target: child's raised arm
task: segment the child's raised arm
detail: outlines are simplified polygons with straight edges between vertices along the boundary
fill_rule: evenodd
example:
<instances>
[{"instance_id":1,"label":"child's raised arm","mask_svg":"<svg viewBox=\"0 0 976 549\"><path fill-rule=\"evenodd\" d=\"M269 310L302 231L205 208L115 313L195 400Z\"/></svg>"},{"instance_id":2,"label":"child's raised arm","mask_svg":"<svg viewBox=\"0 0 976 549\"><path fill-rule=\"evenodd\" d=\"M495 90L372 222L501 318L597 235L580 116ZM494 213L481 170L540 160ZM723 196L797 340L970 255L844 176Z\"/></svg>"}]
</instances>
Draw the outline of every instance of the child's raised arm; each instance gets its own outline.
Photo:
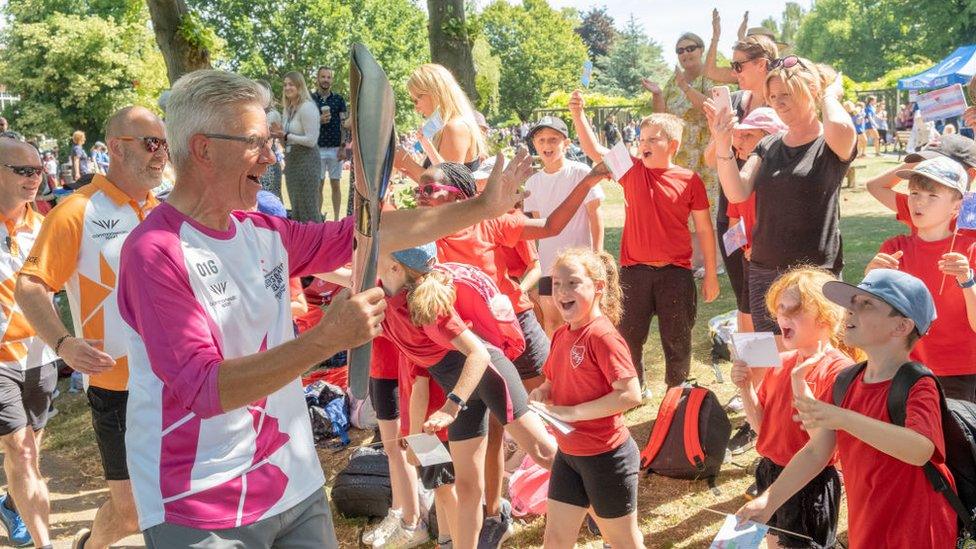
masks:
<instances>
[{"instance_id":1,"label":"child's raised arm","mask_svg":"<svg viewBox=\"0 0 976 549\"><path fill-rule=\"evenodd\" d=\"M580 146L586 155L594 162L602 162L603 156L610 150L601 145L597 139L585 115L584 108L584 102L582 94L579 90L575 90L571 95L569 102L569 109L573 119L574 128L578 136L580 142Z\"/></svg>"},{"instance_id":2,"label":"child's raised arm","mask_svg":"<svg viewBox=\"0 0 976 549\"><path fill-rule=\"evenodd\" d=\"M892 189L903 180L895 174L899 171L912 168L917 164L913 163L904 163L870 180L866 183L866 187L869 193L884 206L893 211L897 212L897 192Z\"/></svg>"}]
</instances>

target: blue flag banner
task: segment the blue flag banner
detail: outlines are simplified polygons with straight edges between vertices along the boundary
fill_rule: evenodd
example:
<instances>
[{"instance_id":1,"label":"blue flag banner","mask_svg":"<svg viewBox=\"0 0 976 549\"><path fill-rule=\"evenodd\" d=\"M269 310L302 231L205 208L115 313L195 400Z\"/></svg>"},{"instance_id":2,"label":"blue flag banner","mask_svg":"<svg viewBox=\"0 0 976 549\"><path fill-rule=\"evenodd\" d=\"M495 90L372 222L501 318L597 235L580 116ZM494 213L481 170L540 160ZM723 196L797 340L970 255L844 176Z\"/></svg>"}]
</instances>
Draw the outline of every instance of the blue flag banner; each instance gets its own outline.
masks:
<instances>
[{"instance_id":1,"label":"blue flag banner","mask_svg":"<svg viewBox=\"0 0 976 549\"><path fill-rule=\"evenodd\" d=\"M966 192L964 196L959 216L957 222L957 228L964 229L976 230L976 192Z\"/></svg>"},{"instance_id":2,"label":"blue flag banner","mask_svg":"<svg viewBox=\"0 0 976 549\"><path fill-rule=\"evenodd\" d=\"M583 63L582 75L581 78L581 82L584 87L588 87L590 84L592 74L593 66L593 62L590 60L588 60Z\"/></svg>"}]
</instances>

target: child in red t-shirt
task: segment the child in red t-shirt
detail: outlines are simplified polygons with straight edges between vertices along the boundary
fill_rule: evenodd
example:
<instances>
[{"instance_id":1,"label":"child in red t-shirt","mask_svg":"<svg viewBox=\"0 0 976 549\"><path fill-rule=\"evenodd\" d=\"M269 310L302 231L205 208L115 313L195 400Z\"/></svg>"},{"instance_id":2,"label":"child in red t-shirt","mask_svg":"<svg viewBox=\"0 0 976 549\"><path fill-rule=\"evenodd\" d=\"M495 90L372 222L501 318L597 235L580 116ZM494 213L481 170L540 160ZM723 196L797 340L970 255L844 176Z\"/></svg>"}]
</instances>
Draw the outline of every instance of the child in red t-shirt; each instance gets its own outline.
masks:
<instances>
[{"instance_id":1,"label":"child in red t-shirt","mask_svg":"<svg viewBox=\"0 0 976 549\"><path fill-rule=\"evenodd\" d=\"M767 522L782 505L818 475L837 453L843 470L848 503L849 548L952 548L956 544L957 518L945 497L933 489L921 466L930 462L954 485L945 461L945 444L942 429L939 388L928 376L918 381L907 395L905 427L892 424L886 408L892 378L907 361L917 338L924 337L936 316L932 298L922 281L906 273L888 269L874 269L856 286L832 280L822 286L825 297L846 308L844 344L862 349L867 356L866 367L853 379L840 406L832 406L833 383L818 400L813 389L798 381L794 393L798 419L811 439L796 453L767 491L738 510L738 518Z\"/></svg>"},{"instance_id":2,"label":"child in red t-shirt","mask_svg":"<svg viewBox=\"0 0 976 549\"><path fill-rule=\"evenodd\" d=\"M653 316L658 317L662 349L665 357L666 382L669 387L680 385L689 376L691 356L691 337L697 313L697 291L691 267L692 247L689 219L694 223L696 237L703 255L705 272L702 288L704 302L713 302L720 295L716 265L716 240L704 183L695 172L675 165L673 159L681 143L684 122L674 115L657 113L645 118L641 124L641 137L638 143L639 157L631 157L632 166L620 180L626 204L620 256L621 280L627 306L624 310L620 330L630 349L641 384L645 386L642 360L643 350ZM609 150L599 144L585 114L582 93L573 91L569 106L582 149L595 162L601 162Z\"/></svg>"},{"instance_id":3,"label":"child in red t-shirt","mask_svg":"<svg viewBox=\"0 0 976 549\"><path fill-rule=\"evenodd\" d=\"M914 230L911 234L892 237L883 243L879 252L867 266L866 271L878 268L900 269L922 280L932 294L938 315L926 337L918 342L911 355L912 359L924 364L938 376L946 397L976 402L976 333L976 285L973 281L972 265L976 260L976 232L956 230L954 226L967 184L967 175L962 165L947 157L937 156L917 164L914 168L898 171L895 175L908 181L909 194L906 207Z\"/></svg>"},{"instance_id":4,"label":"child in red t-shirt","mask_svg":"<svg viewBox=\"0 0 976 549\"><path fill-rule=\"evenodd\" d=\"M853 363L852 358L840 350L844 315L843 308L827 300L821 290L823 284L835 278L827 271L806 267L787 272L772 284L766 298L770 314L775 318L782 332L783 345L788 350L780 354L782 366L775 368L750 368L743 361L734 360L731 378L740 390L747 420L758 434L756 448L762 458L756 470L756 486L760 492L769 487L794 455L806 444L810 436L793 421L794 412L792 381L807 382L816 398L826 397L838 372ZM776 511L768 524L780 529L808 536L825 548L835 544L842 483L831 458L827 466ZM776 540L767 540L769 547L809 547L809 540L775 532ZM758 390L754 388L751 375L755 370L766 371Z\"/></svg>"},{"instance_id":5,"label":"child in red t-shirt","mask_svg":"<svg viewBox=\"0 0 976 549\"><path fill-rule=\"evenodd\" d=\"M506 347L505 341L491 339L511 332L518 325L510 303L504 308L501 300L455 299L458 294L450 268L437 268L437 247L431 244L399 251L379 258L378 271L388 301L382 325L384 334L409 361L428 370L431 377L447 394L447 401L423 423L424 431L433 434L447 427L456 476L455 485L458 497L457 518L452 532L456 546L475 547L482 524L484 461L475 457L485 451L488 413L498 421L519 445L543 467L550 468L555 452L555 445L538 416L527 409L527 395L510 360L498 347ZM486 293L502 297L490 279L482 275L481 281ZM507 345L513 352L521 352L523 341L520 345Z\"/></svg>"},{"instance_id":6,"label":"child in red t-shirt","mask_svg":"<svg viewBox=\"0 0 976 549\"><path fill-rule=\"evenodd\" d=\"M545 546L572 547L576 541L582 521L591 507L603 536L612 547L643 547L643 536L639 530L636 516L639 451L624 422L623 413L641 402L640 388L628 348L615 327L621 316L619 276L613 258L607 253L578 248L561 252L553 265L553 296L565 324L555 332L550 354L544 368L546 381L529 395L535 405L555 417L570 423L575 429L567 434L555 433L559 448L553 464L549 485L545 538Z\"/></svg>"}]
</instances>

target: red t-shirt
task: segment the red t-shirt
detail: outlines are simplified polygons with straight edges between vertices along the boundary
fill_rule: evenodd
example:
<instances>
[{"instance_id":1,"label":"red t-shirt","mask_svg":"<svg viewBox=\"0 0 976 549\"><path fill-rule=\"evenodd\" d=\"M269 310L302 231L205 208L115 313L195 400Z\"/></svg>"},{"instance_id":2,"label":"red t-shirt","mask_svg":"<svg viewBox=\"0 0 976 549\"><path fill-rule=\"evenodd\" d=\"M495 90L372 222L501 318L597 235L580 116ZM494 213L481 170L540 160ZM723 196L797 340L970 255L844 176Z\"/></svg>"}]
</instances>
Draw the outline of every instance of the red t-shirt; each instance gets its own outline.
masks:
<instances>
[{"instance_id":1,"label":"red t-shirt","mask_svg":"<svg viewBox=\"0 0 976 549\"><path fill-rule=\"evenodd\" d=\"M745 251L751 247L753 234L753 229L756 223L756 201L755 192L752 192L745 202L737 203L729 203L727 209L727 216L730 218L740 218L744 220L746 238L748 243L744 246Z\"/></svg>"},{"instance_id":2,"label":"red t-shirt","mask_svg":"<svg viewBox=\"0 0 976 549\"><path fill-rule=\"evenodd\" d=\"M454 350L451 341L469 328L454 309L438 318L434 323L421 327L413 325L407 303L405 290L394 295L386 298L387 306L382 324L383 333L408 360L423 367L429 367L438 363L449 351Z\"/></svg>"},{"instance_id":3,"label":"red t-shirt","mask_svg":"<svg viewBox=\"0 0 976 549\"><path fill-rule=\"evenodd\" d=\"M613 391L612 385L615 381L638 376L627 346L622 337L607 318L602 316L577 330L570 330L567 324L556 331L553 337L549 356L543 367L543 373L551 385L550 397L552 404L559 406L572 406L597 399ZM611 451L627 441L630 436L621 413L609 417L572 423L574 430L566 436L554 430L559 449L566 454L580 456L591 456Z\"/></svg>"},{"instance_id":4,"label":"red t-shirt","mask_svg":"<svg viewBox=\"0 0 976 549\"><path fill-rule=\"evenodd\" d=\"M437 240L438 260L442 262L451 262L468 264L477 267L490 277L510 299L517 313L532 309L532 303L516 283L508 275L506 261L499 248L503 247L514 248L522 239L522 234L527 217L520 213L507 213L496 218L486 220L449 236Z\"/></svg>"},{"instance_id":5,"label":"red t-shirt","mask_svg":"<svg viewBox=\"0 0 976 549\"><path fill-rule=\"evenodd\" d=\"M401 358L399 371L398 386L400 402L400 428L401 436L408 436L410 432L410 416L409 403L411 398L413 383L417 377L428 377L429 393L426 418L439 409L446 403L446 396L442 388L432 379L426 369L411 363L405 358ZM436 434L441 441L448 441L448 431L445 427Z\"/></svg>"},{"instance_id":6,"label":"red t-shirt","mask_svg":"<svg viewBox=\"0 0 976 549\"><path fill-rule=\"evenodd\" d=\"M899 235L886 240L879 251L890 255L899 250L903 251L899 269L922 280L932 295L937 313L937 317L926 334L916 343L911 355L912 359L922 363L939 376L951 376L976 374L976 333L972 332L968 319L964 297L954 277L946 277L941 296L939 290L944 275L938 269L938 262L949 249L952 238L927 243L915 235ZM976 237L973 233L959 231L953 247L954 251L967 255L971 265L976 263Z\"/></svg>"},{"instance_id":7,"label":"red t-shirt","mask_svg":"<svg viewBox=\"0 0 976 549\"><path fill-rule=\"evenodd\" d=\"M528 271L539 259L538 253L534 242L529 240L520 240L513 248L501 247L500 250L505 262L505 267L509 276L513 279L519 281L523 278Z\"/></svg>"},{"instance_id":8,"label":"red t-shirt","mask_svg":"<svg viewBox=\"0 0 976 549\"><path fill-rule=\"evenodd\" d=\"M956 516L944 497L933 489L921 468L896 459L839 429L836 434L836 442L843 473L848 502L849 547L853 549L868 548L951 548L955 546L957 527ZM922 378L911 390L906 405L906 427L926 437L934 443L935 449L932 459L938 469L950 480L951 475L944 463L944 442L938 393L932 378ZM887 397L892 381L864 384L862 371L851 384L842 407L884 422L891 422L887 410ZM825 395L824 400L831 401L832 388Z\"/></svg>"},{"instance_id":9,"label":"red t-shirt","mask_svg":"<svg viewBox=\"0 0 976 549\"><path fill-rule=\"evenodd\" d=\"M695 172L678 166L667 169L647 169L638 158L632 157L634 165L619 182L623 187L625 202L625 218L621 243L620 265L625 266L641 264L666 263L690 269L692 253L691 235L688 225L692 210L707 210L709 206L706 190L703 182Z\"/></svg>"},{"instance_id":10,"label":"red t-shirt","mask_svg":"<svg viewBox=\"0 0 976 549\"><path fill-rule=\"evenodd\" d=\"M370 365L370 377L375 379L394 380L398 379L398 371L399 367L400 353L394 344L387 338L381 335L372 340L372 349Z\"/></svg>"},{"instance_id":11,"label":"red t-shirt","mask_svg":"<svg viewBox=\"0 0 976 549\"><path fill-rule=\"evenodd\" d=\"M784 468L790 460L809 440L809 435L793 419L795 412L791 380L792 371L799 363L797 350L781 353L782 366L768 370L758 390L758 401L763 410L763 416L756 445L758 454L767 458ZM854 362L840 351L832 348L828 350L823 359L809 369L805 377L816 398L824 400L832 386L837 373ZM836 459L831 459L831 465Z\"/></svg>"}]
</instances>

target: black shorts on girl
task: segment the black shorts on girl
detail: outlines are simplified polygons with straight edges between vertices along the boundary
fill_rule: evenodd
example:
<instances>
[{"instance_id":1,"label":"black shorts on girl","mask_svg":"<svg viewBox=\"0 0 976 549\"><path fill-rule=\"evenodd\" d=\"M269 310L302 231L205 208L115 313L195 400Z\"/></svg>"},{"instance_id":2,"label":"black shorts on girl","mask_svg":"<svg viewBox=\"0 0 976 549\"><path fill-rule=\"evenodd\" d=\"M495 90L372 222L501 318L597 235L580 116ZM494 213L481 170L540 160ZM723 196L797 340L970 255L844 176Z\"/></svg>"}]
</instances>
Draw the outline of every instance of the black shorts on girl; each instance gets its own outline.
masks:
<instances>
[{"instance_id":1,"label":"black shorts on girl","mask_svg":"<svg viewBox=\"0 0 976 549\"><path fill-rule=\"evenodd\" d=\"M447 462L429 466L418 466L418 476L425 489L434 490L441 487L454 484L455 480L455 472L453 462ZM445 447L450 451L449 442L443 442Z\"/></svg>"},{"instance_id":2,"label":"black shorts on girl","mask_svg":"<svg viewBox=\"0 0 976 549\"><path fill-rule=\"evenodd\" d=\"M513 361L519 376L521 380L531 379L542 375L542 369L548 357L550 346L549 339L533 311L530 309L516 315L525 340L525 349L522 354Z\"/></svg>"},{"instance_id":3,"label":"black shorts on girl","mask_svg":"<svg viewBox=\"0 0 976 549\"><path fill-rule=\"evenodd\" d=\"M399 418L399 404L398 379L383 379L370 377L369 382L369 396L378 420L391 421Z\"/></svg>"},{"instance_id":4,"label":"black shorts on girl","mask_svg":"<svg viewBox=\"0 0 976 549\"><path fill-rule=\"evenodd\" d=\"M841 493L841 483L837 470L832 466L828 466L804 487L785 502L773 515L768 522L769 526L811 537L820 546L829 548L835 546ZM784 469L767 458L762 458L755 473L757 488L761 494L777 479ZM794 548L807 548L811 546L809 540L775 531L768 532L777 536L781 547Z\"/></svg>"},{"instance_id":5,"label":"black shorts on girl","mask_svg":"<svg viewBox=\"0 0 976 549\"><path fill-rule=\"evenodd\" d=\"M487 433L487 414L489 410L503 426L526 414L528 397L514 365L504 355L500 350L490 345L486 344L490 357L490 361L478 385L467 401L465 410L461 410L454 422L448 426L449 441L461 441L483 436ZM442 360L428 369L431 377L446 393L451 393L459 378L467 356L458 351L450 351Z\"/></svg>"},{"instance_id":6,"label":"black shorts on girl","mask_svg":"<svg viewBox=\"0 0 976 549\"><path fill-rule=\"evenodd\" d=\"M548 493L549 499L578 507L587 508L592 506L597 517L605 519L613 519L623 517L637 510L637 493L640 465L639 450L634 439L630 438L614 450L593 456L572 456L558 450L551 471Z\"/></svg>"}]
</instances>

